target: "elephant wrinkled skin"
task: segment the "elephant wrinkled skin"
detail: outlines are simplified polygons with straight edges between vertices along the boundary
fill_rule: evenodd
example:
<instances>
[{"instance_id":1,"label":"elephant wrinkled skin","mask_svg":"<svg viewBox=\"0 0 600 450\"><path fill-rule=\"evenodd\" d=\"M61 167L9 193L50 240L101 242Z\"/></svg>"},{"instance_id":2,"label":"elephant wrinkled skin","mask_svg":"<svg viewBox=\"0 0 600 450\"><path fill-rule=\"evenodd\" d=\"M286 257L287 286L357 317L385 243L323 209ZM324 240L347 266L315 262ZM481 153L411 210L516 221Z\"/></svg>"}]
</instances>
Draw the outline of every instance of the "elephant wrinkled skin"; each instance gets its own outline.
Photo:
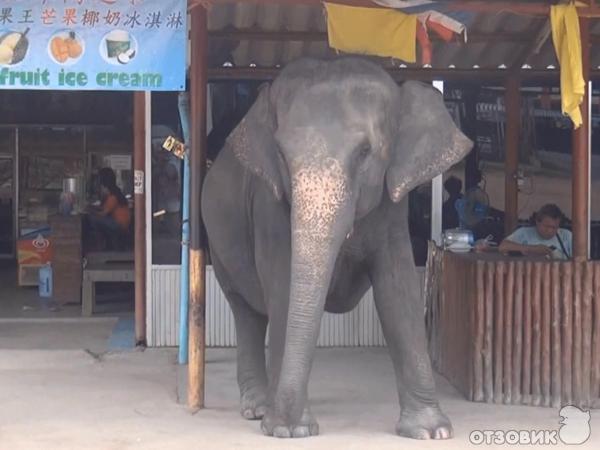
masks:
<instances>
[{"instance_id":1,"label":"elephant wrinkled skin","mask_svg":"<svg viewBox=\"0 0 600 450\"><path fill-rule=\"evenodd\" d=\"M304 59L288 65L271 85L263 88L251 109L230 136L205 179L202 207L214 269L234 313L237 336L238 378L243 416L248 419L261 419L264 434L280 437L301 437L318 434L318 424L310 412L307 400L307 386L323 311L342 313L352 310L372 285L376 306L395 369L401 412L396 428L397 434L419 439L452 437L452 426L437 404L430 360L426 351L423 311L409 237L407 219L407 192L459 162L471 148L471 142L456 128L445 107L442 96L430 86L410 81L398 86L382 68L358 58L345 58L328 62ZM269 326L268 371L264 347L267 322Z\"/></svg>"}]
</instances>

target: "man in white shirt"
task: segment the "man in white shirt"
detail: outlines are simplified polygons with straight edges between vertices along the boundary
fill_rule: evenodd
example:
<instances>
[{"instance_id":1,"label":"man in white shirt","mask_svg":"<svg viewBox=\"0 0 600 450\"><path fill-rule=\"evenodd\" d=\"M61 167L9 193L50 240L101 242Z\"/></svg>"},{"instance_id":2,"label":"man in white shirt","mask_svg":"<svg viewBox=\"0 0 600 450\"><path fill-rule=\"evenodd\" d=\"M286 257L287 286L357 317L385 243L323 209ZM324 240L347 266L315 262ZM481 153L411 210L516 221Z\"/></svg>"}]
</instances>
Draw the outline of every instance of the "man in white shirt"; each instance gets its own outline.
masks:
<instances>
[{"instance_id":1,"label":"man in white shirt","mask_svg":"<svg viewBox=\"0 0 600 450\"><path fill-rule=\"evenodd\" d=\"M499 248L500 252L505 253L516 251L526 255L545 256L555 259L569 259L572 255L572 233L568 230L559 228L560 222L563 217L563 213L557 205L553 204L545 204L535 215L535 226L525 227L519 228L503 240Z\"/></svg>"}]
</instances>

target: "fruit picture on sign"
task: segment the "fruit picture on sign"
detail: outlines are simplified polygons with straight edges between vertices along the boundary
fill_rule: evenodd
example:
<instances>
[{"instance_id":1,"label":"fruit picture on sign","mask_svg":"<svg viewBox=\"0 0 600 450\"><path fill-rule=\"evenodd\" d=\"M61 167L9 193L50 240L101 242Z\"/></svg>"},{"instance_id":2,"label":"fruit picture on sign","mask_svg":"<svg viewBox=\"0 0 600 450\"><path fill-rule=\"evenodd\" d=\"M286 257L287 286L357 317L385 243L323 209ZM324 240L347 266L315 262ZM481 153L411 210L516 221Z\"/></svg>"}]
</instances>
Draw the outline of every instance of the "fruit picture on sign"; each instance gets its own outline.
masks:
<instances>
[{"instance_id":1,"label":"fruit picture on sign","mask_svg":"<svg viewBox=\"0 0 600 450\"><path fill-rule=\"evenodd\" d=\"M125 65L130 63L136 56L138 49L138 44L136 39L132 34L125 30L116 29L106 34L101 41L99 50L102 57L106 62L115 65Z\"/></svg>"},{"instance_id":2,"label":"fruit picture on sign","mask_svg":"<svg viewBox=\"0 0 600 450\"><path fill-rule=\"evenodd\" d=\"M83 40L77 35L75 31L69 30L63 30L53 35L50 40L48 46L48 52L52 60L57 63L63 65L71 65L77 62L84 53L85 48Z\"/></svg>"},{"instance_id":3,"label":"fruit picture on sign","mask_svg":"<svg viewBox=\"0 0 600 450\"><path fill-rule=\"evenodd\" d=\"M0 66L5 65L14 65L20 63L25 57L29 48L29 42L27 36L30 28L26 28L23 32L13 31L12 30L0 31Z\"/></svg>"}]
</instances>

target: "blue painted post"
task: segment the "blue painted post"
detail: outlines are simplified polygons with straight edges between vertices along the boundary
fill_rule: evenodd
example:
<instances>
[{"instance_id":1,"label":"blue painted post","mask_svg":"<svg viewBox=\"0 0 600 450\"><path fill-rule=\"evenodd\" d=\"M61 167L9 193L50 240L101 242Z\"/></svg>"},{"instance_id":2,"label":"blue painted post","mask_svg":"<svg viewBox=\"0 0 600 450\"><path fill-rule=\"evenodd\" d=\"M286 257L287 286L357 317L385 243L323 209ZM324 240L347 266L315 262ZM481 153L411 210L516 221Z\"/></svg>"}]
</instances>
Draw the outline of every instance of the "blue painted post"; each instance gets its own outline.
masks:
<instances>
[{"instance_id":1,"label":"blue painted post","mask_svg":"<svg viewBox=\"0 0 600 450\"><path fill-rule=\"evenodd\" d=\"M188 334L189 330L188 325L189 289L189 235L190 231L189 216L189 199L190 195L189 182L190 178L189 167L189 158L187 150L184 157L183 183L182 218L181 266L180 285L180 319L179 342L179 349L178 360L179 364L188 364ZM190 135L189 120L189 96L187 92L180 92L178 99L179 110L184 142L188 146Z\"/></svg>"}]
</instances>

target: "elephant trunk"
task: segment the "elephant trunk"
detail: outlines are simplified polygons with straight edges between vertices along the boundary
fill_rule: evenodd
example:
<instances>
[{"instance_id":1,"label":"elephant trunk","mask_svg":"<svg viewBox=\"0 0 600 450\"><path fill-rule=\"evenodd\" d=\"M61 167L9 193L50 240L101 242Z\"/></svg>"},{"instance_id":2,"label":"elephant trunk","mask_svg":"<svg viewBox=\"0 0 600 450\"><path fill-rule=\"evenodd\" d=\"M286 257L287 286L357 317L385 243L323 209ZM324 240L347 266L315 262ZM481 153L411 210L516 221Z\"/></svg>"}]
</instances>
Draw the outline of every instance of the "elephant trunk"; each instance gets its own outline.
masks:
<instances>
[{"instance_id":1,"label":"elephant trunk","mask_svg":"<svg viewBox=\"0 0 600 450\"><path fill-rule=\"evenodd\" d=\"M292 192L291 211L292 245L290 294L285 348L275 402L275 407L293 422L298 422L303 412L306 401L308 380L326 298L336 260L344 239L351 229L354 217L355 206L347 178L338 161L331 159L326 159L318 163L292 172Z\"/></svg>"}]
</instances>

